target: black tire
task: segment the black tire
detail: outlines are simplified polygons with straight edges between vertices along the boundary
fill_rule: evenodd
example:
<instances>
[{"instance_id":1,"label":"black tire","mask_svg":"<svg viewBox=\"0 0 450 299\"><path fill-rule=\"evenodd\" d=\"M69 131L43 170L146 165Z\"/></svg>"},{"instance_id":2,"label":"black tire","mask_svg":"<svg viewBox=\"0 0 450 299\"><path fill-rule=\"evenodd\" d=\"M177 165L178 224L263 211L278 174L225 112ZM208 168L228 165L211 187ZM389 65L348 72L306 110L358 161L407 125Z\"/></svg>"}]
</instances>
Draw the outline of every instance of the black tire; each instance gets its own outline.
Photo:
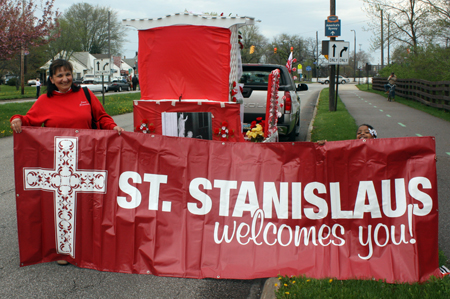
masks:
<instances>
[{"instance_id":1,"label":"black tire","mask_svg":"<svg viewBox=\"0 0 450 299\"><path fill-rule=\"evenodd\" d=\"M323 83L325 84L329 84L329 81L327 80Z\"/></svg>"},{"instance_id":2,"label":"black tire","mask_svg":"<svg viewBox=\"0 0 450 299\"><path fill-rule=\"evenodd\" d=\"M107 88L105 86L103 89L104 94L105 93L107 92Z\"/></svg>"},{"instance_id":3,"label":"black tire","mask_svg":"<svg viewBox=\"0 0 450 299\"><path fill-rule=\"evenodd\" d=\"M287 136L288 141L296 141L297 134L299 130L300 117L298 115L297 120L297 121L294 126L292 130Z\"/></svg>"},{"instance_id":4,"label":"black tire","mask_svg":"<svg viewBox=\"0 0 450 299\"><path fill-rule=\"evenodd\" d=\"M347 81L343 80L342 79L341 84L346 84L346 82Z\"/></svg>"},{"instance_id":5,"label":"black tire","mask_svg":"<svg viewBox=\"0 0 450 299\"><path fill-rule=\"evenodd\" d=\"M122 87L119 87L118 91L121 92L122 91Z\"/></svg>"},{"instance_id":6,"label":"black tire","mask_svg":"<svg viewBox=\"0 0 450 299\"><path fill-rule=\"evenodd\" d=\"M131 89L129 85L127 88L127 91L130 91Z\"/></svg>"}]
</instances>

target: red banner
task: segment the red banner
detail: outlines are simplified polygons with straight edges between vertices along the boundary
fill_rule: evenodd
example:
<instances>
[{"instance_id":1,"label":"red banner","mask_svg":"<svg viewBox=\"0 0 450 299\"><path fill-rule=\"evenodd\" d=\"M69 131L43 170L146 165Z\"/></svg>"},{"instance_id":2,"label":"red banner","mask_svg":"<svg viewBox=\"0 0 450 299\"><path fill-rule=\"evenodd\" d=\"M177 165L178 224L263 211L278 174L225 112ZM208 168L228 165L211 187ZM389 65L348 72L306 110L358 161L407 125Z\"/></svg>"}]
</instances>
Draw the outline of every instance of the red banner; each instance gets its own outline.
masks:
<instances>
[{"instance_id":1,"label":"red banner","mask_svg":"<svg viewBox=\"0 0 450 299\"><path fill-rule=\"evenodd\" d=\"M301 274L316 278L333 277L340 279L384 279L389 282L405 282L424 281L431 275L439 276L438 263L438 210L434 138L424 137L329 142L324 146L306 142L260 144L247 142L225 142L127 132L120 136L113 131L42 128L25 127L23 133L14 135L15 172L18 227L21 266L64 259L80 267L108 271L182 277L246 279Z\"/></svg>"}]
</instances>

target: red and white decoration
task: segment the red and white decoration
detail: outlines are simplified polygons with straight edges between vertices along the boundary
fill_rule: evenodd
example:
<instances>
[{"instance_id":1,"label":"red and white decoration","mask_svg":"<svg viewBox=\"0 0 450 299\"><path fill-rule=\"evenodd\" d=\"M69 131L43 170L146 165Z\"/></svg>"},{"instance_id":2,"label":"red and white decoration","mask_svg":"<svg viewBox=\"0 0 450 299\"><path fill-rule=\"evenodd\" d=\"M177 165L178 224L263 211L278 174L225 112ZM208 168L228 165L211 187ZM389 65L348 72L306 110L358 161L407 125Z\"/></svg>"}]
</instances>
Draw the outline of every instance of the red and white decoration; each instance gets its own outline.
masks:
<instances>
[{"instance_id":1,"label":"red and white decoration","mask_svg":"<svg viewBox=\"0 0 450 299\"><path fill-rule=\"evenodd\" d=\"M74 258L76 221L76 203L77 193L82 192L94 192L105 193L106 189L107 171L78 170L77 166L78 158L77 138L73 138L55 137L54 146L54 169L30 168L23 168L24 177L23 178L25 190L35 190L52 191L54 199L54 209L56 241L56 252L62 254L67 254Z\"/></svg>"},{"instance_id":2,"label":"red and white decoration","mask_svg":"<svg viewBox=\"0 0 450 299\"><path fill-rule=\"evenodd\" d=\"M278 130L277 125L279 116L281 118L281 113L279 108L283 106L283 102L279 102L278 92L279 88L280 73L279 69L275 69L277 70L273 70L269 76L268 91L266 109L266 113L265 130L267 139L270 140L272 135L277 134Z\"/></svg>"},{"instance_id":3,"label":"red and white decoration","mask_svg":"<svg viewBox=\"0 0 450 299\"><path fill-rule=\"evenodd\" d=\"M24 127L23 133L14 135L16 199L21 266L64 259L80 267L107 271L198 278L250 279L280 275L304 275L317 278L334 277L340 279L384 279L389 282L425 281L432 275L441 276L438 266L438 210L435 149L433 137L419 137L328 142L323 146L308 142L278 143L223 142L128 132L118 135L115 131L84 130Z\"/></svg>"}]
</instances>

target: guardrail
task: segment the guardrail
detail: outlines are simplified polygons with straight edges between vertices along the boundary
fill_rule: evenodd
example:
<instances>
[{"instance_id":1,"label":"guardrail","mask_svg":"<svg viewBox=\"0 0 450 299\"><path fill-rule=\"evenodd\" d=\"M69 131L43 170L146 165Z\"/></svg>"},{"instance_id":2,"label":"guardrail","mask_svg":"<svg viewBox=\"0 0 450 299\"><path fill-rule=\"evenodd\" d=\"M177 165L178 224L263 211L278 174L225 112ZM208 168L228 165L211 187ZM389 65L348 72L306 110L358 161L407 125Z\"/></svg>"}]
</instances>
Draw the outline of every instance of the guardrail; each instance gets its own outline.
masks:
<instances>
[{"instance_id":1,"label":"guardrail","mask_svg":"<svg viewBox=\"0 0 450 299\"><path fill-rule=\"evenodd\" d=\"M425 105L450 111L450 81L439 81L435 82L418 79L398 79L396 83L395 94L404 98L417 101ZM373 78L372 88L375 90L384 91L384 86L387 82L387 78L378 78Z\"/></svg>"}]
</instances>

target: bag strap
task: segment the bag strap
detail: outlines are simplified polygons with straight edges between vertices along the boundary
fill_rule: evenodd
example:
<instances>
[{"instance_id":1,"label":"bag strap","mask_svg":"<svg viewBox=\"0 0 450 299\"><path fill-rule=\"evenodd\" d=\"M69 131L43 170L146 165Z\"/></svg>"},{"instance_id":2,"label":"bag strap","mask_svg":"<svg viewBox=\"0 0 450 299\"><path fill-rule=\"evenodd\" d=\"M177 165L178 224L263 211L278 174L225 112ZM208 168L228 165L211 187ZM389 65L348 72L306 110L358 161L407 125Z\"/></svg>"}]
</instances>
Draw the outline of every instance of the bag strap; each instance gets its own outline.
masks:
<instances>
[{"instance_id":1,"label":"bag strap","mask_svg":"<svg viewBox=\"0 0 450 299\"><path fill-rule=\"evenodd\" d=\"M91 107L91 112L92 122L91 127L92 125L92 129L97 129L97 127L93 113L92 108L91 99L89 91L87 87L84 87L82 88L85 94L85 96L87 99Z\"/></svg>"}]
</instances>

